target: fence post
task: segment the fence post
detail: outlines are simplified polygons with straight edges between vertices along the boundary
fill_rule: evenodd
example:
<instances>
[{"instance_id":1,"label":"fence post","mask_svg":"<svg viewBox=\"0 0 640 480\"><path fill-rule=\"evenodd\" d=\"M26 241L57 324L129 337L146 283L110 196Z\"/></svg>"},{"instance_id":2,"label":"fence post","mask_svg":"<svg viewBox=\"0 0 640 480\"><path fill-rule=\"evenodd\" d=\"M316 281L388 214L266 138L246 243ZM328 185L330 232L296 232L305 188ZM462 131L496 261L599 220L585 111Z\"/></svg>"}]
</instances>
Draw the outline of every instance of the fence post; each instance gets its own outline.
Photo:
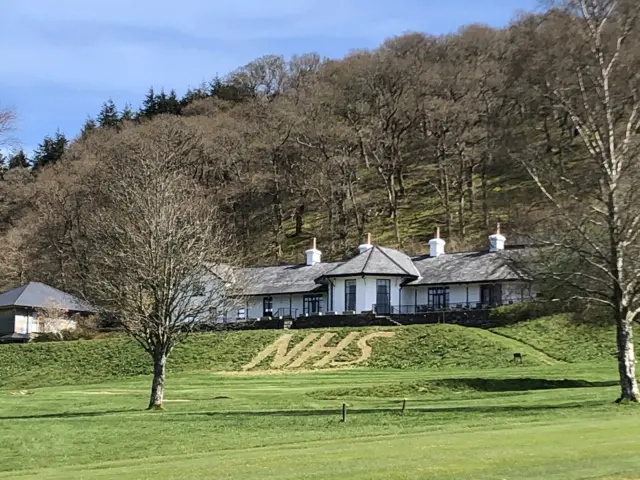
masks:
<instances>
[{"instance_id":1,"label":"fence post","mask_svg":"<svg viewBox=\"0 0 640 480\"><path fill-rule=\"evenodd\" d=\"M343 403L342 408L342 421L344 424L347 420L347 404L345 403Z\"/></svg>"},{"instance_id":2,"label":"fence post","mask_svg":"<svg viewBox=\"0 0 640 480\"><path fill-rule=\"evenodd\" d=\"M407 400L405 399L403 399L402 408L401 413L404 414L406 408L406 404Z\"/></svg>"}]
</instances>

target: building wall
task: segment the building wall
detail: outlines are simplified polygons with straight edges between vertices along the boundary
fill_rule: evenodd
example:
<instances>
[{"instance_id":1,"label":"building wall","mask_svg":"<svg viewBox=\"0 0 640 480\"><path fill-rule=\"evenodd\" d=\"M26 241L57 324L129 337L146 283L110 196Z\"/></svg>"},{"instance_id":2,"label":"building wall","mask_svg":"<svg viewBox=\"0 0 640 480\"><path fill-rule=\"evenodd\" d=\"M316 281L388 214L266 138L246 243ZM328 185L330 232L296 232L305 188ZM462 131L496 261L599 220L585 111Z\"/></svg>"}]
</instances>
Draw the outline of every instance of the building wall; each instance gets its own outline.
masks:
<instances>
[{"instance_id":1,"label":"building wall","mask_svg":"<svg viewBox=\"0 0 640 480\"><path fill-rule=\"evenodd\" d=\"M447 285L449 288L449 303L452 308L459 304L474 304L481 301L481 283L469 284ZM530 288L527 284L518 282L506 282L502 284L502 301L504 304L513 303L530 300L534 297ZM437 287L437 285L431 285L429 286L407 287L402 288L402 305L408 306L423 305L428 305L428 291L430 287Z\"/></svg>"},{"instance_id":2,"label":"building wall","mask_svg":"<svg viewBox=\"0 0 640 480\"><path fill-rule=\"evenodd\" d=\"M38 313L24 309L17 309L15 315L15 332L25 334L51 332L58 332L62 330L70 330L76 328L76 321L67 317L51 318L38 318Z\"/></svg>"},{"instance_id":3,"label":"building wall","mask_svg":"<svg viewBox=\"0 0 640 480\"><path fill-rule=\"evenodd\" d=\"M265 297L271 297L273 301L272 305L273 309L273 316L277 315L278 310L282 308L287 312L291 308L297 316L302 316L304 311L304 294L284 294L280 295L271 295L248 297L245 308L246 314L246 318L259 318L263 316L263 301ZM322 295L322 312L328 311L328 295L325 291ZM228 318L233 318L238 315L238 312L228 312Z\"/></svg>"},{"instance_id":4,"label":"building wall","mask_svg":"<svg viewBox=\"0 0 640 480\"><path fill-rule=\"evenodd\" d=\"M334 294L332 311L341 313L345 311L345 282L348 280L356 280L356 313L360 313L364 311L372 311L373 305L377 303L376 281L379 279L390 280L391 290L390 301L391 305L399 305L400 301L400 285L404 279L396 277L372 276L366 276L362 277L352 277L336 278L332 280L334 286L333 293Z\"/></svg>"}]
</instances>

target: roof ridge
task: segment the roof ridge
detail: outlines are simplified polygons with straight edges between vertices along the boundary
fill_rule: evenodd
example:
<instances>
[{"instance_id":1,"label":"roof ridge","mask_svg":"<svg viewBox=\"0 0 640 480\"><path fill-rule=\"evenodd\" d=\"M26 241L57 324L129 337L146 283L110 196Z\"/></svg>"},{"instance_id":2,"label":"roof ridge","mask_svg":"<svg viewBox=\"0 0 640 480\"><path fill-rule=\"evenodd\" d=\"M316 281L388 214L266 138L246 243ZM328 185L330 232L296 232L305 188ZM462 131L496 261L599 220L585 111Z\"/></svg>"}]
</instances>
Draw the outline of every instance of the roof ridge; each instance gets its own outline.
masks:
<instances>
[{"instance_id":1,"label":"roof ridge","mask_svg":"<svg viewBox=\"0 0 640 480\"><path fill-rule=\"evenodd\" d=\"M360 272L360 274L364 274L364 272L368 263L370 260L373 252L375 248L376 248L380 249L376 246L371 246L373 247L367 250L368 254L367 259L366 259ZM358 257L353 257L356 258Z\"/></svg>"},{"instance_id":2,"label":"roof ridge","mask_svg":"<svg viewBox=\"0 0 640 480\"><path fill-rule=\"evenodd\" d=\"M379 247L380 252L398 267L408 275L412 276L416 276L414 274L409 272L405 269L397 262L392 258L383 250ZM413 262L410 257L406 256L411 262L413 265ZM398 252L401 253L403 252ZM414 267L415 269L415 264Z\"/></svg>"},{"instance_id":3,"label":"roof ridge","mask_svg":"<svg viewBox=\"0 0 640 480\"><path fill-rule=\"evenodd\" d=\"M19 295L16 298L13 303L16 304L20 301L20 299L25 293L29 285L35 282L29 282L16 288L15 290L17 290L21 289L21 291Z\"/></svg>"}]
</instances>

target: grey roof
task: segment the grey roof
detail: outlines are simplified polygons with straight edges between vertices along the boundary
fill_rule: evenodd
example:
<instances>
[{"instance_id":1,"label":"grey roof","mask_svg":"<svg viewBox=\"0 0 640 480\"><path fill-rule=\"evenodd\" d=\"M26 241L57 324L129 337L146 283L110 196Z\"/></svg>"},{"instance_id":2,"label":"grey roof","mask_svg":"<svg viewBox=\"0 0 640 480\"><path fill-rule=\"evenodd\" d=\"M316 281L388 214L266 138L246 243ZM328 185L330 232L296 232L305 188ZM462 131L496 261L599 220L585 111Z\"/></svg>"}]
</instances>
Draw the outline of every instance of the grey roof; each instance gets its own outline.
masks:
<instances>
[{"instance_id":1,"label":"grey roof","mask_svg":"<svg viewBox=\"0 0 640 480\"><path fill-rule=\"evenodd\" d=\"M97 310L85 302L69 294L42 283L36 282L31 282L22 286L4 293L0 294L0 308L14 307L45 308L53 306L71 311L92 313Z\"/></svg>"},{"instance_id":2,"label":"grey roof","mask_svg":"<svg viewBox=\"0 0 640 480\"><path fill-rule=\"evenodd\" d=\"M412 261L406 254L389 248L374 246L346 262L329 271L322 276L327 277L331 277L357 275L384 275L395 276L418 277L419 273Z\"/></svg>"},{"instance_id":3,"label":"grey roof","mask_svg":"<svg viewBox=\"0 0 640 480\"><path fill-rule=\"evenodd\" d=\"M244 270L243 275L242 282L245 286L243 289L243 295L263 295L280 294L303 293L324 290L325 287L316 283L315 279L322 276L326 272L335 268L339 263L320 263L310 266L305 264L299 265L290 265L248 268Z\"/></svg>"},{"instance_id":4,"label":"grey roof","mask_svg":"<svg viewBox=\"0 0 640 480\"><path fill-rule=\"evenodd\" d=\"M423 256L414 258L413 261L420 272L422 278L406 283L405 285L454 284L461 283L470 283L500 281L513 281L522 279L508 263L506 252L493 252L486 251L446 254L435 257Z\"/></svg>"}]
</instances>

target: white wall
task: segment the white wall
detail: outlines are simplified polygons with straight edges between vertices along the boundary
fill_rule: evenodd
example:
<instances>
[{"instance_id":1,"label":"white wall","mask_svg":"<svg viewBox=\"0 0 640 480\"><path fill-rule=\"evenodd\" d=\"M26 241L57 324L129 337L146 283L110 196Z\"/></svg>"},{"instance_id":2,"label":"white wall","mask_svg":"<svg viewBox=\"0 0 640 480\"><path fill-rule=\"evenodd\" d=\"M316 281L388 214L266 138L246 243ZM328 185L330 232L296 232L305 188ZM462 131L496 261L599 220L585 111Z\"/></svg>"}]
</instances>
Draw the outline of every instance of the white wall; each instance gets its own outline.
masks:
<instances>
[{"instance_id":1,"label":"white wall","mask_svg":"<svg viewBox=\"0 0 640 480\"><path fill-rule=\"evenodd\" d=\"M247 299L245 308L247 312L246 318L259 318L263 316L263 299L266 297L272 297L273 315L277 315L277 311L281 308L288 310L289 308L293 309L297 309L297 315L302 317L304 310L304 294L283 294L281 295L270 295L250 297ZM322 311L325 312L328 310L328 296L325 291L322 295ZM234 319L237 315L238 311L228 312L228 319Z\"/></svg>"},{"instance_id":2,"label":"white wall","mask_svg":"<svg viewBox=\"0 0 640 480\"><path fill-rule=\"evenodd\" d=\"M36 314L32 312L18 311L15 316L15 332L25 334L51 332L58 332L62 330L68 330L75 329L77 325L76 321L68 318L52 318L44 319L39 322Z\"/></svg>"},{"instance_id":3,"label":"white wall","mask_svg":"<svg viewBox=\"0 0 640 480\"><path fill-rule=\"evenodd\" d=\"M367 276L363 277L348 277L332 279L334 286L334 298L332 310L341 313L345 311L345 282L348 280L356 280L356 313L360 313L364 311L372 311L373 305L377 303L376 281L379 279L390 280L391 289L390 294L390 302L392 306L396 306L400 304L400 285L404 279L396 277L372 276Z\"/></svg>"},{"instance_id":4,"label":"white wall","mask_svg":"<svg viewBox=\"0 0 640 480\"><path fill-rule=\"evenodd\" d=\"M481 300L481 296L480 292L481 284L469 284L447 285L449 289L450 307L455 308L458 303L465 304L469 303L473 305ZM502 285L502 299L503 303L526 301L534 297L527 283L519 283L507 282ZM402 288L402 305L409 306L415 306L417 296L417 305L428 305L428 289L438 285L431 285L429 286L408 287Z\"/></svg>"}]
</instances>

